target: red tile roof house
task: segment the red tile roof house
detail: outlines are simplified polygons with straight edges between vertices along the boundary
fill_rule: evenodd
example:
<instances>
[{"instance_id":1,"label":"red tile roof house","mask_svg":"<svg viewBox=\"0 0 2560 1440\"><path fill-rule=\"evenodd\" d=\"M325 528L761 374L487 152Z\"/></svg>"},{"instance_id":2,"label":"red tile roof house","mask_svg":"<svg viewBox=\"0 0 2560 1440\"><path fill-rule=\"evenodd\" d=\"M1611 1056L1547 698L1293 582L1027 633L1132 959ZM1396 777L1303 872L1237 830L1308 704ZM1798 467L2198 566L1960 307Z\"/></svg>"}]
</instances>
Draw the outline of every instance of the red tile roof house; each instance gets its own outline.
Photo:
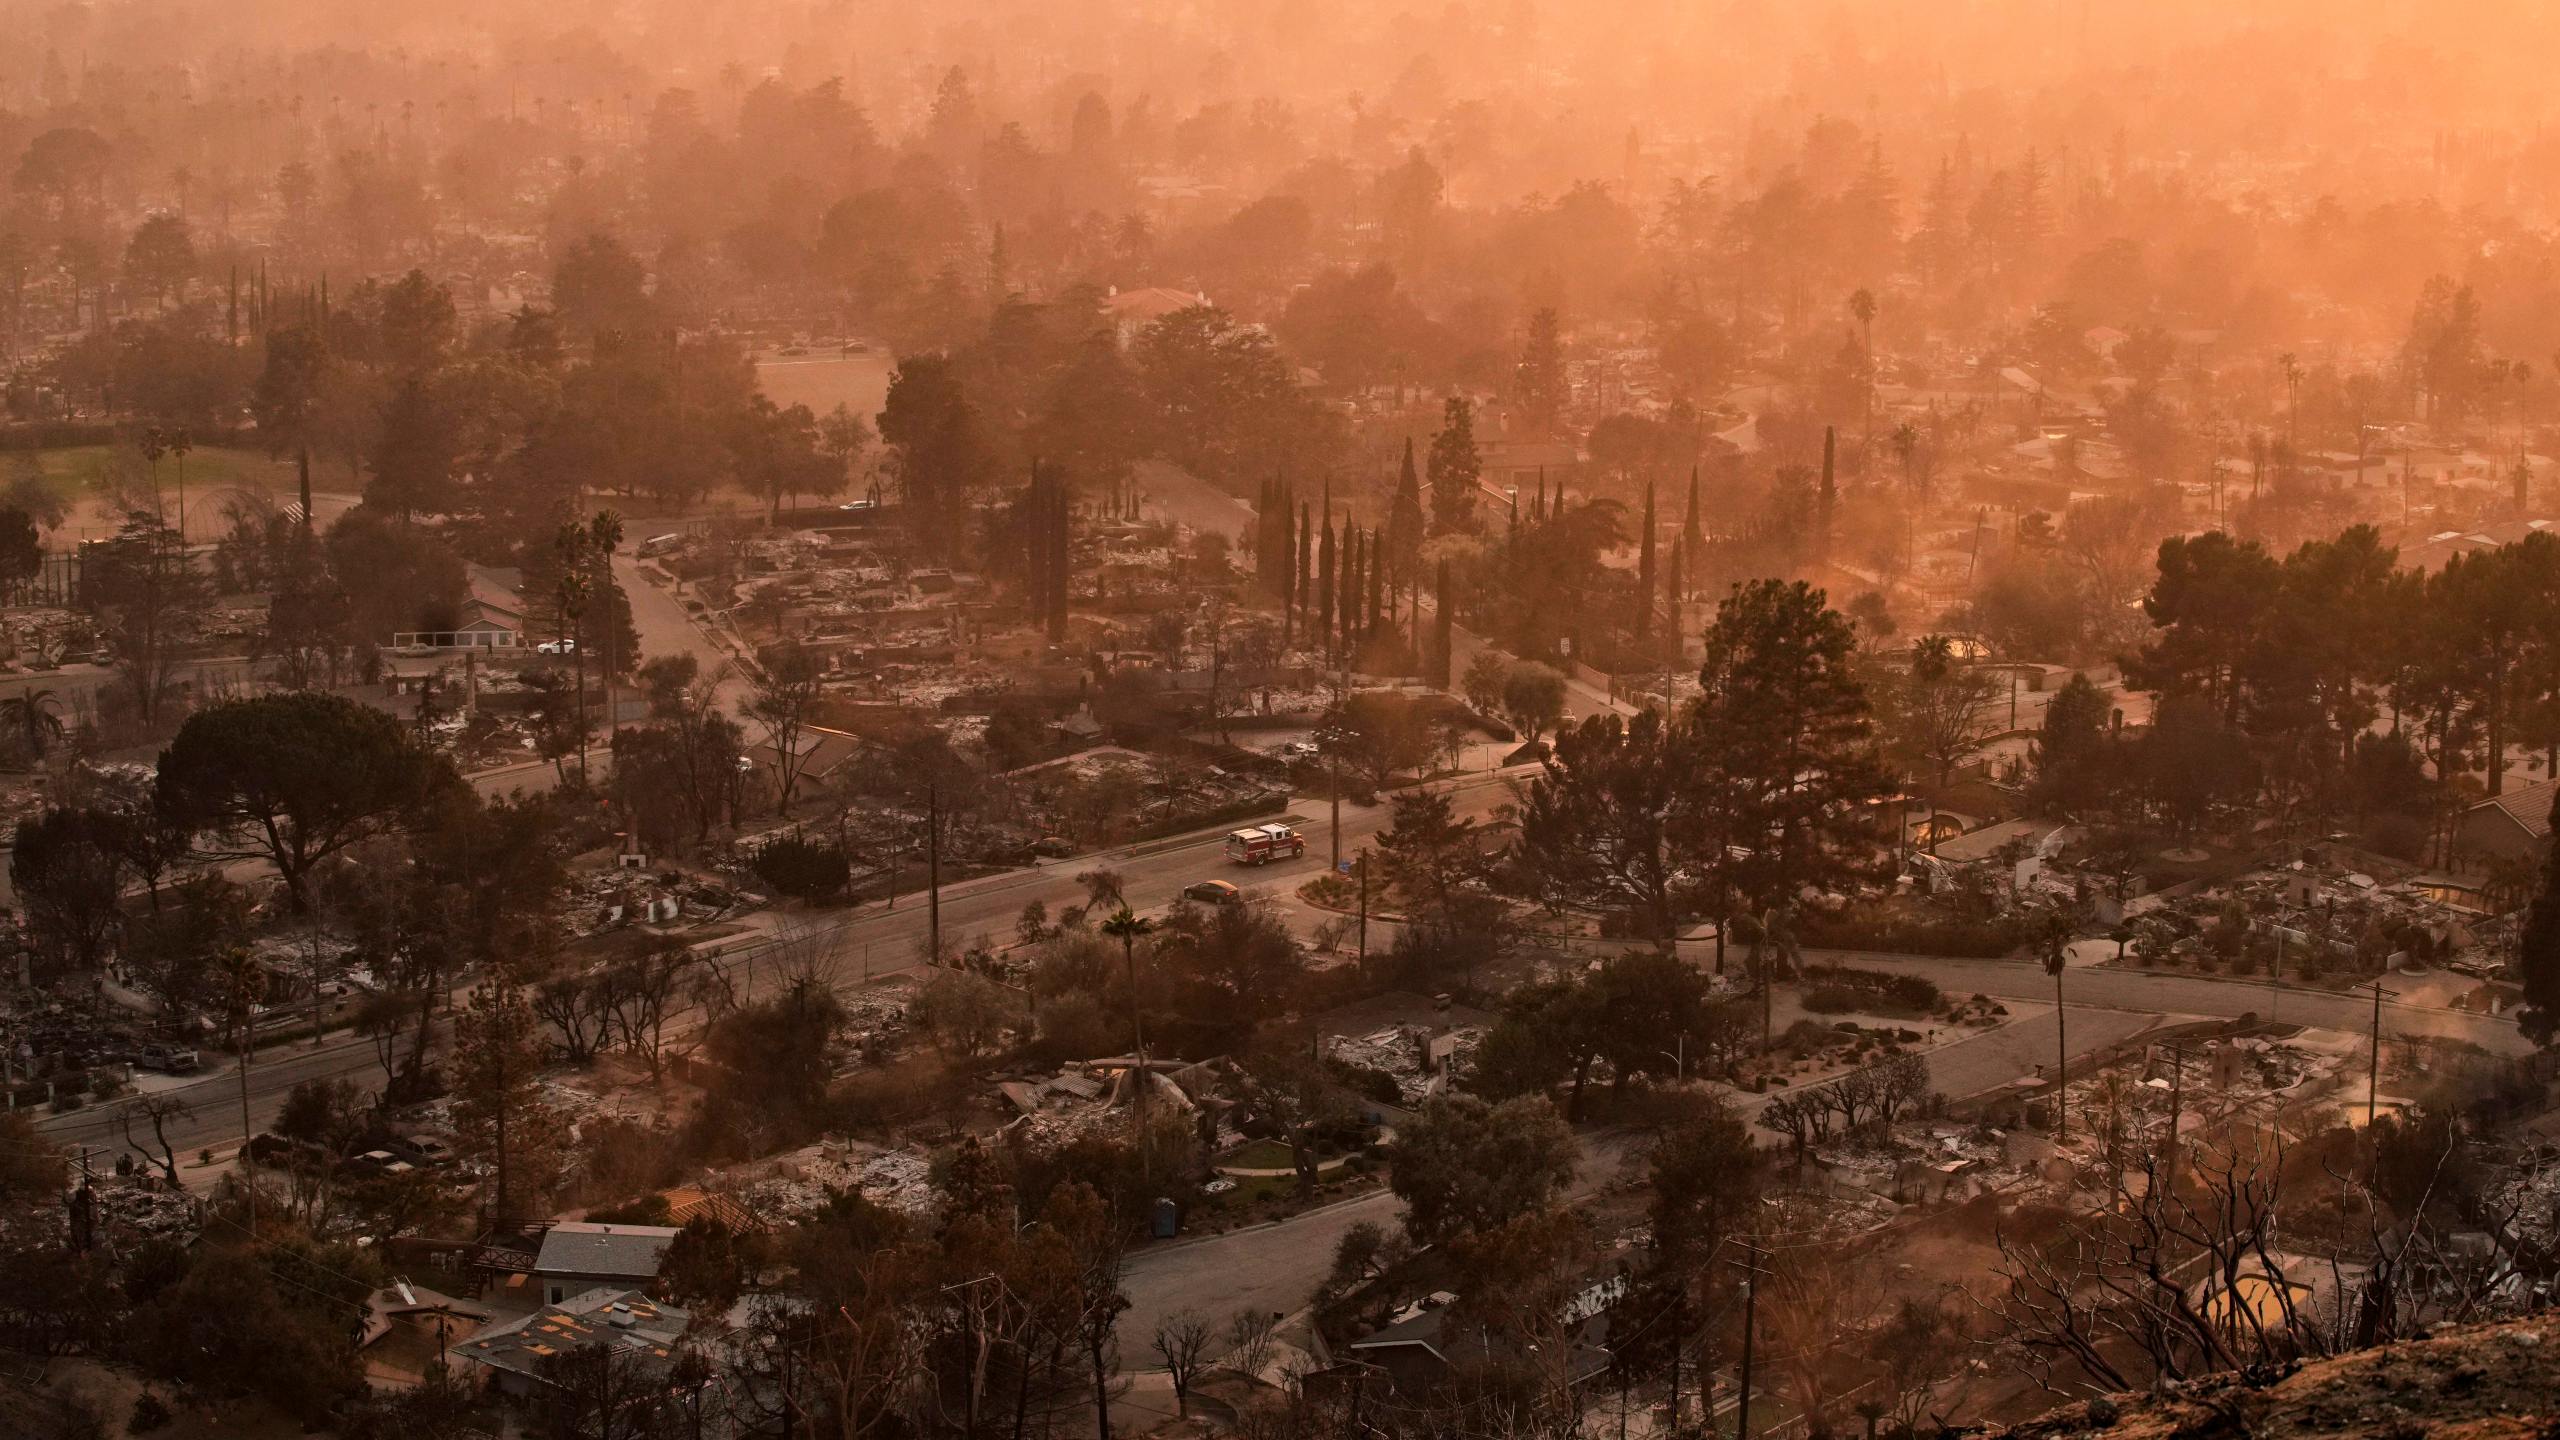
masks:
<instances>
[{"instance_id":1,"label":"red tile roof house","mask_svg":"<svg viewBox=\"0 0 2560 1440\"><path fill-rule=\"evenodd\" d=\"M2467 808L2458 820L2455 837L2455 863L2463 869L2486 871L2505 861L2538 862L2551 837L2551 817L2555 798L2560 798L2560 781L2547 780L2508 788L2499 796L2480 801Z\"/></svg>"}]
</instances>

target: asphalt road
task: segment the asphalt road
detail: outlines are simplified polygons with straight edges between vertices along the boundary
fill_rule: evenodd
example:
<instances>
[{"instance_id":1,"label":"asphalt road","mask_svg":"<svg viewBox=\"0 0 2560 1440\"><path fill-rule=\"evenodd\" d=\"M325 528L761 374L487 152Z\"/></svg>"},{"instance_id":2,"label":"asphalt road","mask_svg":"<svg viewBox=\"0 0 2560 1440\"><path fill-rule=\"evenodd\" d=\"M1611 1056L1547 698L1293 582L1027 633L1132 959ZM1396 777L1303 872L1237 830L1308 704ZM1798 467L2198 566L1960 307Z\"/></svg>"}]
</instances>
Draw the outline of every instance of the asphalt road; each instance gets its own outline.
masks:
<instances>
[{"instance_id":1,"label":"asphalt road","mask_svg":"<svg viewBox=\"0 0 2560 1440\"><path fill-rule=\"evenodd\" d=\"M1132 1253L1123 1280L1132 1307L1123 1318L1123 1364L1132 1369L1156 1368L1161 1362L1143 1350L1158 1321L1186 1310L1196 1311L1217 1325L1240 1308L1289 1314L1306 1305L1330 1268L1332 1255L1343 1234L1363 1220L1390 1227L1401 1220L1402 1204L1383 1188L1274 1222L1215 1236L1155 1244ZM1948 1095L1970 1095L2003 1085L2053 1058L2055 1041L2049 1008L1939 1048L1926 1056L1935 1086ZM2073 1058L2089 1054L2162 1022L2158 1015L2072 1007L2066 1015ZM1614 1180L1639 1152L1634 1136L1599 1131L1583 1136L1584 1160L1570 1195L1587 1196ZM1750 1116L1781 1090L1757 1096L1718 1088L1739 1111Z\"/></svg>"},{"instance_id":2,"label":"asphalt road","mask_svg":"<svg viewBox=\"0 0 2560 1440\"><path fill-rule=\"evenodd\" d=\"M1054 911L1085 900L1075 874L1105 864L1123 873L1129 903L1143 911L1169 905L1181 887L1201 878L1250 878L1249 890L1286 891L1327 864L1328 830L1320 811L1304 827L1311 843L1308 857L1245 872L1222 860L1224 827L989 876L945 887L941 911L945 940L954 944L974 935L1004 938L1027 901L1040 900ZM778 951L805 953L835 982L856 983L918 967L925 952L931 919L924 894L899 896L893 908L875 903L851 911L824 913L775 939L750 944L723 958L751 994L773 988ZM291 1040L252 1057L248 1111L252 1128L265 1128L294 1084L306 1079L346 1077L372 1088L382 1079L368 1042L339 1037L315 1049ZM168 1091L186 1099L194 1115L171 1126L170 1135L182 1152L234 1144L243 1133L236 1074L210 1053L207 1074ZM66 1142L121 1145L120 1103L44 1118L40 1126ZM1346 854L1384 827L1386 806L1344 805L1342 831ZM1508 795L1498 777L1480 776L1459 783L1469 791ZM527 767L522 779L530 787L549 781L551 766Z\"/></svg>"},{"instance_id":3,"label":"asphalt road","mask_svg":"<svg viewBox=\"0 0 2560 1440\"><path fill-rule=\"evenodd\" d=\"M1392 1225L1402 1212L1393 1196L1381 1190L1248 1230L1148 1247L1132 1255L1124 1285L1132 1303L1123 1331L1142 1345L1158 1320L1189 1308L1219 1322L1239 1308L1292 1312L1306 1303L1328 1270L1334 1246L1351 1226L1364 1220ZM2064 974L2065 1030L2074 1062L2160 1025L2194 1019L2232 1019L2247 1014L2360 1035L2373 1023L2371 999L2261 982L2081 967ZM2057 1054L2052 978L2034 961L1970 960L1816 951L1808 957L1925 976L1953 995L1981 994L2034 1007L2010 1022L1926 1053L1933 1083L1944 1095L1978 1095L2052 1064ZM2385 1003L2381 1024L2385 1035L2432 1035L2471 1041L2496 1054L2521 1055L2531 1050L2509 1019ZM1752 1114L1768 1097L1727 1094L1740 1109ZM1156 1362L1132 1358L1131 1368L1146 1368Z\"/></svg>"},{"instance_id":4,"label":"asphalt road","mask_svg":"<svg viewBox=\"0 0 2560 1440\"><path fill-rule=\"evenodd\" d=\"M1143 912L1170 905L1182 887L1202 878L1235 878L1251 892L1286 898L1330 863L1329 806L1311 801L1293 811L1310 847L1305 858L1242 871L1222 860L1223 827L1039 865L944 887L940 918L946 944L1007 936L1025 904L1037 900L1054 912L1086 898L1074 875L1102 865L1121 871L1129 904ZM2130 1032L2152 1018L2230 1018L2248 1014L2356 1033L2371 1022L2370 1000L2260 982L2084 967L2066 972L2067 1027L2075 1056ZM856 983L916 968L925 951L930 922L926 896L909 893L893 903L803 917L779 939L750 945L725 958L751 993L772 987L777 949L806 954L837 983ZM1978 1036L1930 1057L1937 1086L1950 1095L1975 1094L2054 1060L2051 1025L2021 1022ZM2036 962L1812 952L1813 957L1926 976L1950 992L2050 1004L2053 984ZM313 1050L294 1042L265 1051L251 1069L251 1124L266 1126L294 1082L317 1076L347 1076L369 1086L380 1079L368 1045L344 1039ZM2385 1033L2438 1035L2469 1040L2494 1053L2518 1056L2530 1048L2507 1019L2386 1003L2382 1016ZM234 1143L241 1133L235 1078L226 1070L178 1089L196 1113L171 1132L185 1149ZM41 1122L64 1139L115 1144L122 1130L111 1107L95 1107ZM1509 775L1493 773L1452 781L1462 812L1482 815L1510 798ZM1341 848L1349 856L1386 826L1387 806L1342 805ZM528 788L548 782L550 766L532 766L521 777Z\"/></svg>"},{"instance_id":5,"label":"asphalt road","mask_svg":"<svg viewBox=\"0 0 2560 1440\"><path fill-rule=\"evenodd\" d=\"M1143 1249L1132 1258L1127 1283L1133 1306L1122 1331L1141 1347L1157 1319L1190 1308L1217 1320L1242 1307L1290 1312L1306 1302L1342 1233L1360 1220L1393 1221L1397 1203L1382 1191L1250 1230ZM1332 848L1328 805L1304 802L1294 811L1310 850L1302 859L1241 873L1222 861L1222 828L984 877L945 888L940 918L946 942L1008 935L1021 908L1036 899L1054 911L1085 899L1075 874L1104 864L1121 872L1130 904L1145 911L1169 905L1183 886L1202 878L1232 878L1279 897L1327 867ZM2369 999L2260 983L2080 966L2064 974L2068 1031L2074 1058L2171 1019L2259 1016L2353 1032L2362 1032L2373 1016ZM775 940L748 946L727 960L752 990L771 986L775 945L810 952L830 977L848 983L914 968L924 951L929 922L925 896L908 894L894 903L823 915ZM2054 1032L2049 1008L1929 1053L1933 1081L1949 1095L1980 1094L2054 1060ZM306 1078L346 1076L370 1087L381 1078L368 1042L340 1037L316 1047L292 1040L259 1053L249 1073L250 1127L269 1125L287 1090ZM2050 1005L2053 983L2036 963L1838 953L1844 962L1926 976L1950 992ZM179 1153L234 1144L243 1131L237 1075L227 1064L175 1089L195 1113L170 1128ZM672 598L627 569L624 576L646 653L691 652L712 669L727 659ZM2387 1033L2444 1035L2471 1040L2496 1054L2522 1054L2528 1049L2509 1020L2386 1003L2381 1024ZM115 1106L41 1120L58 1139L112 1151L124 1143ZM1510 798L1509 776L1494 773L1452 781L1463 813L1481 815ZM1385 826L1387 806L1343 805L1339 846L1349 856ZM541 764L483 779L484 786L547 785L551 768ZM1581 1184L1598 1184L1620 1158L1595 1139ZM1581 710L1606 697L1576 695Z\"/></svg>"},{"instance_id":6,"label":"asphalt road","mask_svg":"<svg viewBox=\"0 0 2560 1440\"><path fill-rule=\"evenodd\" d=\"M1133 1252L1124 1271L1123 1288L1131 1303L1121 1320L1122 1365L1129 1370L1161 1369L1161 1359L1146 1349L1159 1321L1189 1309L1219 1327L1239 1309L1289 1314L1304 1306L1329 1268L1341 1235L1363 1220L1390 1227L1401 1222L1402 1204L1389 1191L1379 1189L1270 1223L1201 1238L1167 1242ZM1568 1197L1587 1197L1616 1180L1637 1148L1637 1136L1602 1130L1579 1136L1582 1155Z\"/></svg>"},{"instance_id":7,"label":"asphalt road","mask_svg":"<svg viewBox=\"0 0 2560 1440\"><path fill-rule=\"evenodd\" d=\"M2063 975L2063 994L2076 1013L2086 1007L2183 1017L2234 1018L2247 1013L2274 1021L2362 1034L2372 1025L2372 999L2293 985L2273 986L2263 980L2227 979L2133 969L2074 967ZM1969 960L1809 950L1808 957L1924 976L1951 994L2051 1002L2054 984L2037 962L2022 960ZM2386 1035L2425 1035L2470 1041L2497 1055L2520 1056L2531 1052L2512 1019L2386 1002L2382 1010L2382 1029Z\"/></svg>"}]
</instances>

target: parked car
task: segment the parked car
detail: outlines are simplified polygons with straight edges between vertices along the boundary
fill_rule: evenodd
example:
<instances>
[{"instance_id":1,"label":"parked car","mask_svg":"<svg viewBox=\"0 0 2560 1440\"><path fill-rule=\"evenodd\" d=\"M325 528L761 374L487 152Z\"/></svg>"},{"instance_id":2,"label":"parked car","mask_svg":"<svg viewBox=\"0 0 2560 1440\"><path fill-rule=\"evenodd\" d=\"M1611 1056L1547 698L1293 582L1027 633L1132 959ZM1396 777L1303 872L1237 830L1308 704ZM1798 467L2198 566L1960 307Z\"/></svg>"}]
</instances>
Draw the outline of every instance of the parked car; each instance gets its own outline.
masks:
<instances>
[{"instance_id":1,"label":"parked car","mask_svg":"<svg viewBox=\"0 0 2560 1440\"><path fill-rule=\"evenodd\" d=\"M425 1167L437 1167L452 1164L459 1156L451 1143L434 1135L413 1134L397 1137L389 1143L389 1148L413 1164Z\"/></svg>"},{"instance_id":2,"label":"parked car","mask_svg":"<svg viewBox=\"0 0 2560 1440\"><path fill-rule=\"evenodd\" d=\"M142 1045L137 1053L137 1063L146 1068L170 1074L192 1073L201 1067L201 1059L197 1052L190 1048L154 1043Z\"/></svg>"},{"instance_id":3,"label":"parked car","mask_svg":"<svg viewBox=\"0 0 2560 1440\"><path fill-rule=\"evenodd\" d=\"M360 1175L366 1174L395 1175L412 1173L418 1168L388 1150L376 1149L352 1156L340 1164L341 1172Z\"/></svg>"},{"instance_id":4,"label":"parked car","mask_svg":"<svg viewBox=\"0 0 2560 1440\"><path fill-rule=\"evenodd\" d=\"M305 1166L318 1167L326 1163L327 1155L318 1145L268 1132L254 1136L245 1148L250 1158L260 1164L299 1167Z\"/></svg>"}]
</instances>

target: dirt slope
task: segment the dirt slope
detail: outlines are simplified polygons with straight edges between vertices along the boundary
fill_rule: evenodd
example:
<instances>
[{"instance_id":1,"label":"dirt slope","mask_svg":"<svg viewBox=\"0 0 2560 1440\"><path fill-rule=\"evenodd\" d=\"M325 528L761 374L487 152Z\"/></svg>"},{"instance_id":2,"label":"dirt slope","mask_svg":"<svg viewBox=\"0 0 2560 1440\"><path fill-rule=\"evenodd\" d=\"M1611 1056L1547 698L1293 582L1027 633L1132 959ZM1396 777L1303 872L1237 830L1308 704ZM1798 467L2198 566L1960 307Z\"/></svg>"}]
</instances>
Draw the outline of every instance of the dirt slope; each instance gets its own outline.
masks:
<instances>
[{"instance_id":1,"label":"dirt slope","mask_svg":"<svg viewBox=\"0 0 2560 1440\"><path fill-rule=\"evenodd\" d=\"M2560 1440L2560 1315L2448 1330L2433 1337L2306 1364L2273 1384L2254 1388L2236 1376L2213 1377L2157 1395L2127 1395L2074 1404L2002 1433L2009 1440L2057 1440L2061 1437L2104 1435L2109 1440L2290 1440L2294 1437L2367 1437L2388 1440Z\"/></svg>"}]
</instances>

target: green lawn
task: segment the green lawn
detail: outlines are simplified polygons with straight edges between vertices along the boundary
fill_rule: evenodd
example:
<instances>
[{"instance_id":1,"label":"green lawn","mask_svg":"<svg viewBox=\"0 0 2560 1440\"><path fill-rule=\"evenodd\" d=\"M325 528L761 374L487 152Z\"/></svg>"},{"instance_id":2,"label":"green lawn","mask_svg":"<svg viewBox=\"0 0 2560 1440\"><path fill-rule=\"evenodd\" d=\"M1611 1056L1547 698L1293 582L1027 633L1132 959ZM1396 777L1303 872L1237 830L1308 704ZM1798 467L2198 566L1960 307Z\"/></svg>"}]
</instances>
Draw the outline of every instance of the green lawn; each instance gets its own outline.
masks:
<instances>
[{"instance_id":1,"label":"green lawn","mask_svg":"<svg viewBox=\"0 0 2560 1440\"><path fill-rule=\"evenodd\" d=\"M131 455L119 459L113 446L95 445L20 452L34 459L38 471L54 486L66 505L105 492L109 477L121 466L138 463ZM272 488L287 474L264 454L253 450L199 446L188 452L183 466L189 495L235 487ZM174 494L180 465L174 457L161 460L158 471L163 488Z\"/></svg>"},{"instance_id":2,"label":"green lawn","mask_svg":"<svg viewBox=\"0 0 2560 1440\"><path fill-rule=\"evenodd\" d=\"M1214 1163L1250 1169L1284 1169L1293 1166L1292 1149L1286 1144L1276 1140L1264 1139L1250 1142L1218 1158Z\"/></svg>"}]
</instances>

